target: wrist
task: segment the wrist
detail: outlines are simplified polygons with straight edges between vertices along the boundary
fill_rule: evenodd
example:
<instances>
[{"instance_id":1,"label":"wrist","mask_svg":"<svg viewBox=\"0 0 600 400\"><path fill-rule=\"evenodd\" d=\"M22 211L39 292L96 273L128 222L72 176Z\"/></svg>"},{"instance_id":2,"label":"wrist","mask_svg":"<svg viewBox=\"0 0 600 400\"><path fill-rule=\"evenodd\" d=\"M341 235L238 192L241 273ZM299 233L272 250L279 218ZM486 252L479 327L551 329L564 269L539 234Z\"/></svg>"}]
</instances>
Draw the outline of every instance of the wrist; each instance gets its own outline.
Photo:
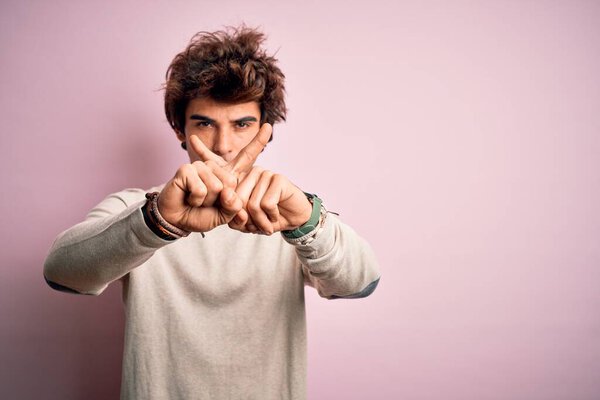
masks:
<instances>
[{"instance_id":1,"label":"wrist","mask_svg":"<svg viewBox=\"0 0 600 400\"><path fill-rule=\"evenodd\" d=\"M156 192L146 194L147 201L142 210L146 224L156 235L166 240L173 240L188 236L190 232L181 229L171 224L164 219L160 213L158 207L158 201L159 193Z\"/></svg>"},{"instance_id":2,"label":"wrist","mask_svg":"<svg viewBox=\"0 0 600 400\"><path fill-rule=\"evenodd\" d=\"M309 222L313 212L313 204L311 200L303 193L303 196L305 196L305 203L306 205L303 211L302 216L299 220L301 221L298 225L298 227L302 226L308 223Z\"/></svg>"},{"instance_id":3,"label":"wrist","mask_svg":"<svg viewBox=\"0 0 600 400\"><path fill-rule=\"evenodd\" d=\"M150 214L149 207L149 203L147 200L141 209L145 224L155 235L162 239L172 241L177 238L167 233L160 229L158 225Z\"/></svg>"},{"instance_id":4,"label":"wrist","mask_svg":"<svg viewBox=\"0 0 600 400\"><path fill-rule=\"evenodd\" d=\"M326 215L326 211L322 204L322 200L316 195L305 193L307 199L311 205L311 213L309 219L303 224L297 228L292 230L285 230L281 233L288 242L293 243L307 244L314 240L315 237L318 233L323 225Z\"/></svg>"}]
</instances>

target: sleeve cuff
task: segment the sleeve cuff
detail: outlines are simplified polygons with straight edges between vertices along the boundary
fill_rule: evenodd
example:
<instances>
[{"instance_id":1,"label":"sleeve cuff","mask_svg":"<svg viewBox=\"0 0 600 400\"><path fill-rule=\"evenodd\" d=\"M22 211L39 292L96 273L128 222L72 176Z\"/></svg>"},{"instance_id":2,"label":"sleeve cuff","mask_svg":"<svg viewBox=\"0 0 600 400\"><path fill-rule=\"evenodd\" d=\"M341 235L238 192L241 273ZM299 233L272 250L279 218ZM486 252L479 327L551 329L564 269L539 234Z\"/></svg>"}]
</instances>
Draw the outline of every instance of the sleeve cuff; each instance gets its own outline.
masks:
<instances>
[{"instance_id":1,"label":"sleeve cuff","mask_svg":"<svg viewBox=\"0 0 600 400\"><path fill-rule=\"evenodd\" d=\"M148 247L157 249L162 247L167 244L175 242L173 240L168 240L160 237L147 225L142 208L146 203L145 199L133 206L134 210L130 220L130 227L140 242L142 244Z\"/></svg>"},{"instance_id":2,"label":"sleeve cuff","mask_svg":"<svg viewBox=\"0 0 600 400\"><path fill-rule=\"evenodd\" d=\"M324 225L313 241L306 245L295 242L293 239L289 239L282 235L283 239L295 247L299 255L305 258L311 259L317 258L329 252L333 248L335 241L335 215L329 213L325 219Z\"/></svg>"}]
</instances>

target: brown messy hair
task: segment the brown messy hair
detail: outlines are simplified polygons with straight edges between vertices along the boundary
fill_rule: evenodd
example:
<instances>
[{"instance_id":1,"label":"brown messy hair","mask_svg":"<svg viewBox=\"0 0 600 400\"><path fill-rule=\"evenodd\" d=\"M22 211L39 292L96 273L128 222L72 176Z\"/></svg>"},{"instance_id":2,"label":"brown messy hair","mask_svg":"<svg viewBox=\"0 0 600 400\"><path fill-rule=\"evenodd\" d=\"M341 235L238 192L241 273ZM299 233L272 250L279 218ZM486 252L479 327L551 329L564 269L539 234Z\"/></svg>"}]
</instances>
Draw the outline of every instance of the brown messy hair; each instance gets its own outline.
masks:
<instances>
[{"instance_id":1,"label":"brown messy hair","mask_svg":"<svg viewBox=\"0 0 600 400\"><path fill-rule=\"evenodd\" d=\"M225 30L214 32L200 32L194 35L186 49L177 55L170 65L166 73L165 94L165 111L168 122L175 131L184 133L186 108L190 100L201 97L208 97L216 101L228 103L238 103L256 101L260 104L261 116L261 123L267 122L273 124L286 119L284 75L277 65L277 59L268 55L261 47L266 37L261 31L243 26L236 28L229 27Z\"/></svg>"}]
</instances>

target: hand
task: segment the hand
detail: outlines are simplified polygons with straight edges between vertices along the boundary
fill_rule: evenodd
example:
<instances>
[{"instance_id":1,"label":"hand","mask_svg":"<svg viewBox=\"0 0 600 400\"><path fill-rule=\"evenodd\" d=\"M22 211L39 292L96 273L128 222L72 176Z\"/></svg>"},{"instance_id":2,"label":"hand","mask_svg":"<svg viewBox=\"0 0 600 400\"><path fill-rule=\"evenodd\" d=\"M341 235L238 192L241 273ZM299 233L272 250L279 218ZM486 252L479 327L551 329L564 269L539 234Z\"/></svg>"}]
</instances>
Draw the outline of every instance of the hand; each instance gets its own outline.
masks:
<instances>
[{"instance_id":1,"label":"hand","mask_svg":"<svg viewBox=\"0 0 600 400\"><path fill-rule=\"evenodd\" d=\"M228 222L231 228L246 232L271 234L278 231L293 229L302 225L309 220L312 210L312 205L301 190L291 183L285 176L267 171L259 167L252 167L257 157L267 144L272 132L272 127L268 124L264 124L254 139L229 163L211 151L196 137L189 138L192 148L204 163L216 171L220 168L236 177L238 183L235 192L243 203L243 207L233 219Z\"/></svg>"},{"instance_id":2,"label":"hand","mask_svg":"<svg viewBox=\"0 0 600 400\"><path fill-rule=\"evenodd\" d=\"M210 151L195 135L189 139L194 150L202 160L181 166L174 177L165 186L159 196L158 201L159 212L166 221L184 230L199 232L206 232L220 225L228 223L237 215L239 221L248 221L248 214L243 208L243 202L235 191L237 184L252 167L253 163L267 144L272 132L271 124L264 124L250 143L240 151L238 155L229 163Z\"/></svg>"},{"instance_id":3,"label":"hand","mask_svg":"<svg viewBox=\"0 0 600 400\"><path fill-rule=\"evenodd\" d=\"M237 186L236 193L243 202L244 208L248 214L247 222L243 217L236 217L228 223L230 227L244 232L261 233L269 235L275 232L294 229L306 223L310 218L312 211L312 206L304 193L284 176L255 166Z\"/></svg>"}]
</instances>

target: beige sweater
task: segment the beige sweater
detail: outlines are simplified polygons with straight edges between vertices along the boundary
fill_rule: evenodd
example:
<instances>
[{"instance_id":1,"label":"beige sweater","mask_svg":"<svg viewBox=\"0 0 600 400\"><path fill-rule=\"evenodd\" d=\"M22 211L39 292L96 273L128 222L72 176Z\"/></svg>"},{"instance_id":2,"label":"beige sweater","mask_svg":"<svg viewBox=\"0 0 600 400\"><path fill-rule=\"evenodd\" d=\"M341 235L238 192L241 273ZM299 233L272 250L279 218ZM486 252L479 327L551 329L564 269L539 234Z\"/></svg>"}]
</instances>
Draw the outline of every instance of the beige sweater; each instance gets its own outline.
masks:
<instances>
[{"instance_id":1,"label":"beige sweater","mask_svg":"<svg viewBox=\"0 0 600 400\"><path fill-rule=\"evenodd\" d=\"M314 242L307 246L288 244L279 233L271 236L246 234L221 226L207 233L205 238L195 233L175 241L166 241L156 236L145 224L141 210L145 191L138 189L128 189L108 197L92 210L84 221L59 235L45 262L44 275L53 288L98 296L111 282L121 280L126 318L121 399L304 399L306 395L306 334L304 284L314 287L323 298L364 297L374 290L380 277L374 255L367 244L333 215L328 216L323 230Z\"/></svg>"}]
</instances>

